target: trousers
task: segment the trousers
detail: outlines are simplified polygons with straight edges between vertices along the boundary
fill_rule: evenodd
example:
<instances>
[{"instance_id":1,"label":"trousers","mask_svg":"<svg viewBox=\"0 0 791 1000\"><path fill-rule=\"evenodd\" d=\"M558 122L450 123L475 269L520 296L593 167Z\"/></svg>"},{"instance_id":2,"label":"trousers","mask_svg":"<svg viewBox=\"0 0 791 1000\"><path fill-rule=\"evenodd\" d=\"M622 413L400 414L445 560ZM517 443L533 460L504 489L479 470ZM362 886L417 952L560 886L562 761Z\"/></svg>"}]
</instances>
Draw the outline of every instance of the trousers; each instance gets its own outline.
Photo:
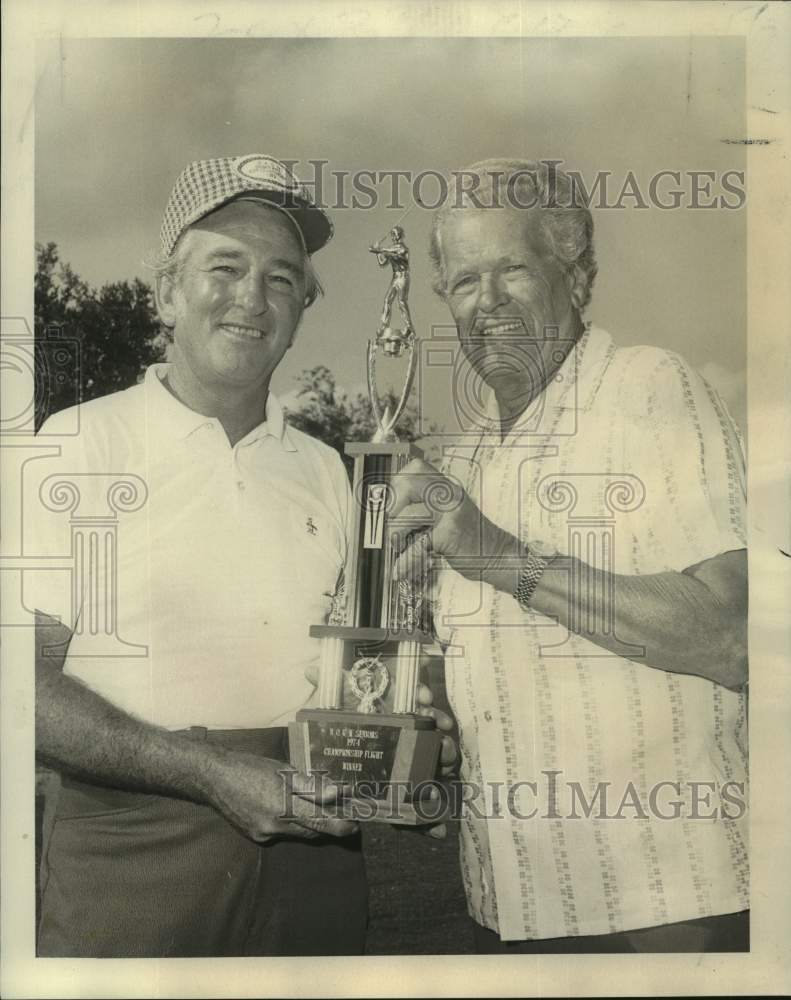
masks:
<instances>
[{"instance_id":1,"label":"trousers","mask_svg":"<svg viewBox=\"0 0 791 1000\"><path fill-rule=\"evenodd\" d=\"M364 952L367 917L367 889L360 834L345 839L324 836L309 840L281 838L260 845L246 837L211 807L165 796L132 792L95 785L63 777L56 801L48 802L45 812L41 870L41 907L37 951L41 957L178 957L352 955ZM286 761L285 728L228 734L223 742ZM195 729L192 738L207 738L206 730Z\"/></svg>"}]
</instances>

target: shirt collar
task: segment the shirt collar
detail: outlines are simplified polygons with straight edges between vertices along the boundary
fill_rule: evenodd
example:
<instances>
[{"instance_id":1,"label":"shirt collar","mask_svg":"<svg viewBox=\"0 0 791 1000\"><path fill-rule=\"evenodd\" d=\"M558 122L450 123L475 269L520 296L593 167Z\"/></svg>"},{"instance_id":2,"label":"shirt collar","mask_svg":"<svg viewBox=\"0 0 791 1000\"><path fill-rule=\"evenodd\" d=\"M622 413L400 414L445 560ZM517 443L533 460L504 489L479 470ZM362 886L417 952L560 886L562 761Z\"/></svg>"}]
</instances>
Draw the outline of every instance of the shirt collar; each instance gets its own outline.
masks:
<instances>
[{"instance_id":1,"label":"shirt collar","mask_svg":"<svg viewBox=\"0 0 791 1000\"><path fill-rule=\"evenodd\" d=\"M251 431L249 435L262 436L269 435L280 441L285 451L296 451L297 449L292 440L281 403L271 390L268 394L265 412L266 420L260 425Z\"/></svg>"},{"instance_id":2,"label":"shirt collar","mask_svg":"<svg viewBox=\"0 0 791 1000\"><path fill-rule=\"evenodd\" d=\"M590 326L585 331L567 357L546 392L548 396L552 395L551 403L559 407L581 411L588 411L592 406L605 374L615 352L615 344L607 332L595 326Z\"/></svg>"},{"instance_id":3,"label":"shirt collar","mask_svg":"<svg viewBox=\"0 0 791 1000\"><path fill-rule=\"evenodd\" d=\"M144 380L148 412L158 427L158 433L173 440L185 440L198 429L214 419L191 409L176 398L163 382L172 367L168 362L150 365L146 372ZM242 440L246 445L269 435L280 442L285 451L297 451L289 433L281 403L270 390L267 397L264 421L252 429Z\"/></svg>"}]
</instances>

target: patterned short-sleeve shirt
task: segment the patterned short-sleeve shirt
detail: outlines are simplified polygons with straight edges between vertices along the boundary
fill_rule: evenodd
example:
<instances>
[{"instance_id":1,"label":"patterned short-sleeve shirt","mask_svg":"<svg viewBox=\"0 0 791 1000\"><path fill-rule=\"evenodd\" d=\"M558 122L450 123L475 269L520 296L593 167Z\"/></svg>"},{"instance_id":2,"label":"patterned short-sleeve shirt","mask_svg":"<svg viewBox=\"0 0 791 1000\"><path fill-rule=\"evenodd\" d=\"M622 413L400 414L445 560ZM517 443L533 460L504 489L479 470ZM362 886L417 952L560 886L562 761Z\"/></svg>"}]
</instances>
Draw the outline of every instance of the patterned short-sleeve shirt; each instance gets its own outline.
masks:
<instances>
[{"instance_id":1,"label":"patterned short-sleeve shirt","mask_svg":"<svg viewBox=\"0 0 791 1000\"><path fill-rule=\"evenodd\" d=\"M650 668L637 648L623 643L617 656L595 642L595 628L614 628L614 623L575 622L571 631L536 612L525 612L511 596L446 569L439 576L435 622L446 649L446 676L451 703L460 726L465 805L461 825L462 868L471 916L508 940L608 933L741 910L748 906L746 697L699 677ZM582 336L548 386L502 442L490 423L477 438L447 450L445 469L460 479L487 517L532 546L572 556L595 571L637 575L682 570L721 553L745 548L745 475L741 438L720 397L678 355L652 347L616 348L608 334L594 327Z\"/></svg>"}]
</instances>

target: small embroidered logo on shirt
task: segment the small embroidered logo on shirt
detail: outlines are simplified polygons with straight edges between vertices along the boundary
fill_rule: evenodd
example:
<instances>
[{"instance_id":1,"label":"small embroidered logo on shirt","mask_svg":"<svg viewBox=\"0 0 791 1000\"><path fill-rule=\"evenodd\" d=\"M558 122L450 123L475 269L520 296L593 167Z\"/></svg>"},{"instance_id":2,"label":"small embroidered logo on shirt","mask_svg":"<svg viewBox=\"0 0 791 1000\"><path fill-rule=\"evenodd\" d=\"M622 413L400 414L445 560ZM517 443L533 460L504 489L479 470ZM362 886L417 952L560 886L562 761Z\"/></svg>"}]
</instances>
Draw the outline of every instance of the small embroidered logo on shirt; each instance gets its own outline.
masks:
<instances>
[{"instance_id":1,"label":"small embroidered logo on shirt","mask_svg":"<svg viewBox=\"0 0 791 1000\"><path fill-rule=\"evenodd\" d=\"M318 529L312 518L308 516L306 523L306 528L308 532L312 535L317 534Z\"/></svg>"}]
</instances>

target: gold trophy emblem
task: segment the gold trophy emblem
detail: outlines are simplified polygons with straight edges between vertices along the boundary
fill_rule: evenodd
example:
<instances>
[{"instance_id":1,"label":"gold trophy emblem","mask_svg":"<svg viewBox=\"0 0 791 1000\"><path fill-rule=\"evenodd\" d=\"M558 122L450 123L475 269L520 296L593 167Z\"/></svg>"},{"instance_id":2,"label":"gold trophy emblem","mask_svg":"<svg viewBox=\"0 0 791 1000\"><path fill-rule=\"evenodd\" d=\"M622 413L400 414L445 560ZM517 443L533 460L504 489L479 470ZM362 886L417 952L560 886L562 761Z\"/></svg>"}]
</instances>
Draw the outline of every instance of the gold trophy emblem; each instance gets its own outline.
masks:
<instances>
[{"instance_id":1,"label":"gold trophy emblem","mask_svg":"<svg viewBox=\"0 0 791 1000\"><path fill-rule=\"evenodd\" d=\"M355 696L359 699L358 710L362 713L368 714L380 711L380 699L387 689L389 681L389 676L386 665L381 662L381 655L374 657L362 657L355 662L350 672L350 687Z\"/></svg>"},{"instance_id":2,"label":"gold trophy emblem","mask_svg":"<svg viewBox=\"0 0 791 1000\"><path fill-rule=\"evenodd\" d=\"M383 308L375 340L368 343L367 370L369 396L378 428L373 441L397 441L394 428L405 406L413 381L416 363L415 346L415 335L407 299L410 285L409 251L404 241L404 230L399 226L394 226L390 233L392 244L388 247L382 246L381 241L370 246L369 251L377 256L378 264L383 267L390 265L392 269L391 280L384 299ZM407 371L403 387L394 412L387 408L383 411L376 383L376 359L380 349L387 357L400 358L406 353L408 357ZM393 303L397 304L404 326L396 330L391 326Z\"/></svg>"}]
</instances>

